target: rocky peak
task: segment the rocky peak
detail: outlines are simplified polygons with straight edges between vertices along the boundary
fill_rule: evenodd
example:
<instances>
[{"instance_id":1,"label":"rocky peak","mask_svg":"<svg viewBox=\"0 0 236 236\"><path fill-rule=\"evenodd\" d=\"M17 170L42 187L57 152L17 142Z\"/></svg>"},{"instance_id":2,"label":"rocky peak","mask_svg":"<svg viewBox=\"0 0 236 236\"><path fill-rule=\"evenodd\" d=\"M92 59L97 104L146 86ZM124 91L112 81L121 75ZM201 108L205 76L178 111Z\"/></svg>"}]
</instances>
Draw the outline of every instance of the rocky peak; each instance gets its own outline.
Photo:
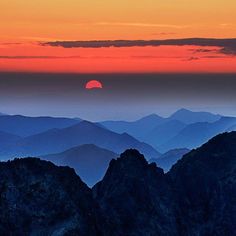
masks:
<instances>
[{"instance_id":1,"label":"rocky peak","mask_svg":"<svg viewBox=\"0 0 236 236\"><path fill-rule=\"evenodd\" d=\"M128 149L120 155L120 157L115 160L115 159L111 160L109 167L106 173L104 178L104 182L109 181L110 183L111 179L123 179L136 178L136 179L140 178L142 179L151 174L157 176L164 176L164 173L162 169L157 167L155 163L148 164L144 156L135 149Z\"/></svg>"},{"instance_id":2,"label":"rocky peak","mask_svg":"<svg viewBox=\"0 0 236 236\"><path fill-rule=\"evenodd\" d=\"M84 235L84 236L97 234L96 225L95 213L96 205L93 200L91 191L80 179L70 167L58 167L49 162L34 158L26 158L24 159L17 159L0 164L0 230L2 235Z\"/></svg>"},{"instance_id":3,"label":"rocky peak","mask_svg":"<svg viewBox=\"0 0 236 236\"><path fill-rule=\"evenodd\" d=\"M137 235L156 235L165 232L165 235L171 235L170 232L174 232L176 227L174 222L173 215L170 214L172 202L169 186L162 169L158 168L155 164L148 164L143 155L136 150L130 149L120 155L120 157L116 160L112 160L105 176L102 181L97 184L93 189L94 197L99 204L107 225L103 235L132 235L134 228L139 232Z\"/></svg>"}]
</instances>

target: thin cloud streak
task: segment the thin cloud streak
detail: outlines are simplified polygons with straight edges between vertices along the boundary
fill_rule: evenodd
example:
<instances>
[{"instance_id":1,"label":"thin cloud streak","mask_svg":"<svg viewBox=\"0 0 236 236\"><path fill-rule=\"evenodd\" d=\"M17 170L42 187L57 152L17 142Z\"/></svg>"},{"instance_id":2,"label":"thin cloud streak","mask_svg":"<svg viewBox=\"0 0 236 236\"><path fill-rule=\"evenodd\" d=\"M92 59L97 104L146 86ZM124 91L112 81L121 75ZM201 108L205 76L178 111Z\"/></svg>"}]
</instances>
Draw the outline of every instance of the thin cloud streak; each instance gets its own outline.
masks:
<instances>
[{"instance_id":1,"label":"thin cloud streak","mask_svg":"<svg viewBox=\"0 0 236 236\"><path fill-rule=\"evenodd\" d=\"M228 55L236 55L236 38L223 39L207 38L186 38L184 39L177 39L155 40L108 40L86 41L56 41L40 42L39 44L42 46L48 46L68 48L97 48L120 47L133 47L138 46L136 47L155 46L191 46L214 47L219 47L219 50L215 52Z\"/></svg>"}]
</instances>

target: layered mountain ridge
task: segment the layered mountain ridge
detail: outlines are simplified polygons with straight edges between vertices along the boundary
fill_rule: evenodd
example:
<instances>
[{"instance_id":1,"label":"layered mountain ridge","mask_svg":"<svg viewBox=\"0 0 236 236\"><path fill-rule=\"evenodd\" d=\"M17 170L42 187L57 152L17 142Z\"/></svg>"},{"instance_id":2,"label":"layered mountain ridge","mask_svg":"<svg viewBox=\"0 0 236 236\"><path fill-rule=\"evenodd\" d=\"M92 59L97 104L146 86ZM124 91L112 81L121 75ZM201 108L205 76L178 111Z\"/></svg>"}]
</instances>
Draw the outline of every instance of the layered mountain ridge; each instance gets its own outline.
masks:
<instances>
[{"instance_id":1,"label":"layered mountain ridge","mask_svg":"<svg viewBox=\"0 0 236 236\"><path fill-rule=\"evenodd\" d=\"M0 150L0 156L7 158L27 156L39 156L56 153L62 152L73 147L86 144L93 144L100 147L111 151L115 153L119 153L123 152L126 148L134 148L138 149L144 153L147 158L153 158L157 157L161 154L151 146L143 142L141 142L126 133L120 134L114 132L103 128L91 122L86 121L82 121L77 124L72 126L61 129L54 128L42 133L31 136L26 137L15 142L8 146L4 147Z\"/></svg>"},{"instance_id":2,"label":"layered mountain ridge","mask_svg":"<svg viewBox=\"0 0 236 236\"><path fill-rule=\"evenodd\" d=\"M112 235L116 236L125 235L137 236L141 235L211 236L225 235L230 236L236 234L236 206L235 202L236 196L236 132L218 135L199 148L191 151L175 164L167 174L153 163L149 165L143 155L136 150L132 149L127 150L117 159L112 160L103 179L91 189L85 185L72 169L65 167L56 167L52 163L32 158L18 159L0 164L0 226L2 235L39 235L39 233L49 235Z\"/></svg>"}]
</instances>

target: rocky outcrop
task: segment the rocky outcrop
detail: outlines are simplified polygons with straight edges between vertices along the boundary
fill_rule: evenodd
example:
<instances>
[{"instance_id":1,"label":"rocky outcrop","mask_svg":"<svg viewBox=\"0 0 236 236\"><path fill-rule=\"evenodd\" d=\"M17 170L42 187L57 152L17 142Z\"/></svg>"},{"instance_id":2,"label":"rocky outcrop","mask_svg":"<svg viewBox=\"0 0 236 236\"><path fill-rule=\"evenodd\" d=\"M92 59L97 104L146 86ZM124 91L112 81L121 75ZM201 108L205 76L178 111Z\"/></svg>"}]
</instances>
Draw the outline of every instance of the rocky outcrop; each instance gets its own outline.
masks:
<instances>
[{"instance_id":1,"label":"rocky outcrop","mask_svg":"<svg viewBox=\"0 0 236 236\"><path fill-rule=\"evenodd\" d=\"M156 167L156 164L148 164L143 155L141 155L138 151L130 149L125 152L116 160L111 161L110 165L104 179L93 188L94 196L100 206L104 216L106 224L106 228L103 229L103 235L170 235L177 234L172 202L171 189L162 169Z\"/></svg>"},{"instance_id":2,"label":"rocky outcrop","mask_svg":"<svg viewBox=\"0 0 236 236\"><path fill-rule=\"evenodd\" d=\"M81 235L85 236L90 235L97 235L96 222L96 205L93 200L91 191L80 179L70 167L57 167L51 163L33 158L27 158L25 159L18 159L4 163L0 163L0 229L1 235Z\"/></svg>"},{"instance_id":3,"label":"rocky outcrop","mask_svg":"<svg viewBox=\"0 0 236 236\"><path fill-rule=\"evenodd\" d=\"M167 174L153 164L148 164L145 160L143 156L134 150L129 150L122 154L120 158L111 162L107 172L103 180L95 186L93 190L95 199L99 204L105 217L107 226L102 233L105 235L176 235L197 236L236 235L236 206L235 202L236 196L236 132L218 135L200 148L192 151L184 156Z\"/></svg>"},{"instance_id":4,"label":"rocky outcrop","mask_svg":"<svg viewBox=\"0 0 236 236\"><path fill-rule=\"evenodd\" d=\"M236 149L236 132L235 132L218 135L200 148L192 151L184 156L177 164L173 166L167 176L172 179L175 192L174 194L178 205L177 212L177 216L179 220L179 232L183 235L195 236L200 235L214 236L221 235L236 235Z\"/></svg>"}]
</instances>

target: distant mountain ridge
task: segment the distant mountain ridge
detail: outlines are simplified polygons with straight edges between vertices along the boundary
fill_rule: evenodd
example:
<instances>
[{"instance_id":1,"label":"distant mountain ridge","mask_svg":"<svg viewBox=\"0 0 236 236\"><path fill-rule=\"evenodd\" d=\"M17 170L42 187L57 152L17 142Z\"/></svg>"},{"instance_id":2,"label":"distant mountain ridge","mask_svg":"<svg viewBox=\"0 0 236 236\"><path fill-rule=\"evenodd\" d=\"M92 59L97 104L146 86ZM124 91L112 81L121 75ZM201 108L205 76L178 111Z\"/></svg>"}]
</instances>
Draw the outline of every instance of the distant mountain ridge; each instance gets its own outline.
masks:
<instances>
[{"instance_id":1,"label":"distant mountain ridge","mask_svg":"<svg viewBox=\"0 0 236 236\"><path fill-rule=\"evenodd\" d=\"M91 191L81 180L75 173L73 169L66 167L58 167L49 162L44 161L34 158L27 158L23 159L17 159L13 161L4 162L0 162L0 190L1 194L0 215L0 229L1 235L17 235L21 236L26 235L72 235L91 236L97 234L96 209L96 204L93 199Z\"/></svg>"},{"instance_id":2,"label":"distant mountain ridge","mask_svg":"<svg viewBox=\"0 0 236 236\"><path fill-rule=\"evenodd\" d=\"M147 133L148 132L152 131L155 127L159 125L173 120L181 122L187 125L188 124L199 122L214 122L220 119L221 117L220 115L216 115L208 112L195 112L185 109L180 109L168 117L166 118L160 116L156 114L152 114L144 117L138 120L134 121L126 122L128 121L104 121L99 123L103 125L107 128L119 133L127 132L136 137L143 137L145 134L144 130L141 128L145 128Z\"/></svg>"},{"instance_id":3,"label":"distant mountain ridge","mask_svg":"<svg viewBox=\"0 0 236 236\"><path fill-rule=\"evenodd\" d=\"M93 123L87 121L83 121L77 124L66 128L60 129L52 129L42 133L24 138L9 146L0 150L0 156L5 157L13 157L32 156L45 155L53 153L57 153L62 152L73 147L85 144L93 144L99 147L104 148L111 151L115 153L120 153L129 148L136 148L142 151L149 158L153 158L157 157L161 154L148 144L139 141L127 134L118 134L109 130L103 128Z\"/></svg>"},{"instance_id":4,"label":"distant mountain ridge","mask_svg":"<svg viewBox=\"0 0 236 236\"><path fill-rule=\"evenodd\" d=\"M164 118L159 116L155 114L152 114L133 122L121 121L108 121L100 122L100 124L109 129L115 132L119 133L123 133L125 132L130 134L137 138L140 138L153 129L159 124L163 122L164 120Z\"/></svg>"},{"instance_id":5,"label":"distant mountain ridge","mask_svg":"<svg viewBox=\"0 0 236 236\"><path fill-rule=\"evenodd\" d=\"M16 135L12 134L2 131L0 131L0 147L6 146L16 142L20 140L22 138Z\"/></svg>"},{"instance_id":6,"label":"distant mountain ridge","mask_svg":"<svg viewBox=\"0 0 236 236\"><path fill-rule=\"evenodd\" d=\"M144 136L143 139L144 141L152 145L153 147L162 149L160 147L173 138L187 126L187 125L180 121L176 120L169 120L156 126L153 130L146 134L145 138Z\"/></svg>"},{"instance_id":7,"label":"distant mountain ridge","mask_svg":"<svg viewBox=\"0 0 236 236\"><path fill-rule=\"evenodd\" d=\"M209 112L195 112L185 109L182 108L174 113L168 118L172 120L177 120L183 122L183 123L188 124L199 122L210 122L208 123L214 122L220 119L221 117L221 115L216 115Z\"/></svg>"},{"instance_id":8,"label":"distant mountain ridge","mask_svg":"<svg viewBox=\"0 0 236 236\"><path fill-rule=\"evenodd\" d=\"M0 115L0 131L2 131L16 135L24 137L28 136L47 131L48 130L54 128L65 128L78 123L82 120L78 119L76 120L74 119L66 118L44 117L30 117L19 115Z\"/></svg>"},{"instance_id":9,"label":"distant mountain ridge","mask_svg":"<svg viewBox=\"0 0 236 236\"><path fill-rule=\"evenodd\" d=\"M185 148L190 149L198 147L211 138L220 133L228 131L236 130L236 118L232 117L226 117L218 115L213 114L208 112L195 112L185 109L180 109L167 118L164 118L154 114L133 122L102 122L101 124L111 130L115 130L119 133L125 130L127 133L131 134L138 139L151 145L158 150L163 153L173 149Z\"/></svg>"},{"instance_id":10,"label":"distant mountain ridge","mask_svg":"<svg viewBox=\"0 0 236 236\"><path fill-rule=\"evenodd\" d=\"M168 172L174 164L186 154L191 151L188 149L185 148L181 149L174 149L167 152L163 154L158 158L154 159L150 159L149 162L149 163L153 163L152 162L156 163L158 167L162 168L165 172Z\"/></svg>"},{"instance_id":11,"label":"distant mountain ridge","mask_svg":"<svg viewBox=\"0 0 236 236\"><path fill-rule=\"evenodd\" d=\"M126 132L131 135L140 140L148 143L155 147L156 149L160 148L161 151L164 152L174 148L185 148L185 146L171 147L169 149L168 145L164 145L167 143L186 127L193 124L203 122L213 123L219 120L223 116L213 114L208 112L195 112L185 109L180 109L168 117L164 118L155 114L150 115L136 121L131 122L119 121L106 121L99 123L107 128L116 132L121 133Z\"/></svg>"},{"instance_id":12,"label":"distant mountain ridge","mask_svg":"<svg viewBox=\"0 0 236 236\"><path fill-rule=\"evenodd\" d=\"M232 117L223 117L218 120L212 123L206 122L200 122L191 124L187 126L183 129L174 137L164 144L159 146L160 151L173 149L181 147L190 149L195 148L201 145L206 142L211 138L220 133L225 132L236 123L236 118Z\"/></svg>"},{"instance_id":13,"label":"distant mountain ridge","mask_svg":"<svg viewBox=\"0 0 236 236\"><path fill-rule=\"evenodd\" d=\"M0 156L1 160L22 156L33 156L44 155L62 152L73 147L86 144L93 144L97 146L111 151L115 153L120 153L129 148L136 148L143 152L147 158L157 158L163 153L173 149L180 149L184 148L191 149L198 147L216 135L223 132L236 130L236 118L232 117L225 117L205 112L195 112L184 109L180 109L169 117L164 118L155 114L150 115L133 122L119 121L111 121L96 123L83 121L78 118L73 119L67 118L41 117L28 117L16 115L8 115L0 116L0 132L7 133L9 136L2 136L2 142L0 146ZM87 130L83 129L82 127L87 123ZM81 129L77 127L82 123ZM10 135L12 135L12 140L9 139Z\"/></svg>"}]
</instances>

